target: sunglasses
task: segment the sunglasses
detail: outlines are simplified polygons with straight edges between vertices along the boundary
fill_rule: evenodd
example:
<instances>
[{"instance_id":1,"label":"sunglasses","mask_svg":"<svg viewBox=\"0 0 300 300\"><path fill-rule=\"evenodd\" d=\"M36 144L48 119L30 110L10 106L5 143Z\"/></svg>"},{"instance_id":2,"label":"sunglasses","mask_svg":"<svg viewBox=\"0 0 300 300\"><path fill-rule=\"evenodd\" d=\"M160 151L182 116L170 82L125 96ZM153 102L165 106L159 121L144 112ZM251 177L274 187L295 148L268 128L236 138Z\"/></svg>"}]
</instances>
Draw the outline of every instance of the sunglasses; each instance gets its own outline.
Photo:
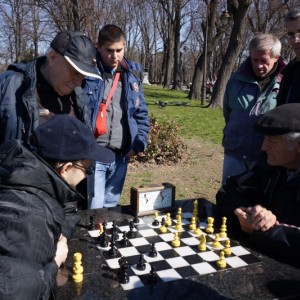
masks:
<instances>
[{"instance_id":1,"label":"sunglasses","mask_svg":"<svg viewBox=\"0 0 300 300\"><path fill-rule=\"evenodd\" d=\"M76 163L74 163L72 162L73 165L78 168L82 170L88 175L92 175L94 172L94 166L92 165L88 167L85 167Z\"/></svg>"}]
</instances>

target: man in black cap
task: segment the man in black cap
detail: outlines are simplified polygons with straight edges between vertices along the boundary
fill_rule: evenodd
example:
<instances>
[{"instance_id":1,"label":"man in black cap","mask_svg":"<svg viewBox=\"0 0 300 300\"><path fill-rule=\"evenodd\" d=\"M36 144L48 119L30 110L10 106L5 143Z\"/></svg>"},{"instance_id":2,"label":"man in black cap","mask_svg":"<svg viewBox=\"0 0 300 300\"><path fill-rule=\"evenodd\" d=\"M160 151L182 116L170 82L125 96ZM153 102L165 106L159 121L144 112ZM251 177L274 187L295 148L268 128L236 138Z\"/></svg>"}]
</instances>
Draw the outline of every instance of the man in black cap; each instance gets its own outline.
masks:
<instances>
[{"instance_id":1,"label":"man in black cap","mask_svg":"<svg viewBox=\"0 0 300 300\"><path fill-rule=\"evenodd\" d=\"M8 70L0 75L0 144L14 138L23 140L27 142L29 137L32 132L40 123L54 114L69 114L75 116L89 126L90 120L89 113L86 103L86 96L82 93L81 86L83 80L85 76L91 76L97 78L101 78L95 66L95 61L96 51L94 45L88 37L79 32L66 31L58 33L52 42L46 56L42 56L31 62L23 64L14 64L9 66Z\"/></svg>"},{"instance_id":2,"label":"man in black cap","mask_svg":"<svg viewBox=\"0 0 300 300\"><path fill-rule=\"evenodd\" d=\"M0 261L0 299L48 299L56 277L58 269L65 261L68 253L67 241L71 236L75 225L79 220L74 203L81 197L74 189L77 184L90 173L92 162L96 160L105 163L113 162L114 156L111 151L97 144L93 135L89 128L76 118L66 115L56 115L36 129L31 138L31 144L26 146L19 140L12 140L0 145Z\"/></svg>"},{"instance_id":3,"label":"man in black cap","mask_svg":"<svg viewBox=\"0 0 300 300\"><path fill-rule=\"evenodd\" d=\"M300 264L300 145L300 103L282 105L264 114L255 124L255 129L265 135L262 147L267 156L265 164L257 163L253 168L246 172L229 178L226 183L216 194L217 214L227 216L230 227L240 227L242 231L250 234L249 239L267 253L290 260L295 264Z\"/></svg>"}]
</instances>

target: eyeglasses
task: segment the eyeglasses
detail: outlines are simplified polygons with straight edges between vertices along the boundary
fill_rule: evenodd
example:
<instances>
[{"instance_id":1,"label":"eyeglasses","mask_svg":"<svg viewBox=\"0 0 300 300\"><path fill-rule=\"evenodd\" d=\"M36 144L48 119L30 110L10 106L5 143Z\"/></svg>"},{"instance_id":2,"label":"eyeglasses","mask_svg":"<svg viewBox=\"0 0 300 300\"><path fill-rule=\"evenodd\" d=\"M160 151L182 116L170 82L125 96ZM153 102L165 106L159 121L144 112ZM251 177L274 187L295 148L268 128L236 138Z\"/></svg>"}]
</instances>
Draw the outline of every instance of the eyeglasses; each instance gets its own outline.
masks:
<instances>
[{"instance_id":1,"label":"eyeglasses","mask_svg":"<svg viewBox=\"0 0 300 300\"><path fill-rule=\"evenodd\" d=\"M86 168L83 166L76 163L72 162L73 165L78 168L82 170L88 175L92 175L94 172L94 166L92 165Z\"/></svg>"},{"instance_id":2,"label":"eyeglasses","mask_svg":"<svg viewBox=\"0 0 300 300\"><path fill-rule=\"evenodd\" d=\"M287 33L286 37L289 42L293 42L296 41L294 42L300 41L300 32L296 33Z\"/></svg>"}]
</instances>

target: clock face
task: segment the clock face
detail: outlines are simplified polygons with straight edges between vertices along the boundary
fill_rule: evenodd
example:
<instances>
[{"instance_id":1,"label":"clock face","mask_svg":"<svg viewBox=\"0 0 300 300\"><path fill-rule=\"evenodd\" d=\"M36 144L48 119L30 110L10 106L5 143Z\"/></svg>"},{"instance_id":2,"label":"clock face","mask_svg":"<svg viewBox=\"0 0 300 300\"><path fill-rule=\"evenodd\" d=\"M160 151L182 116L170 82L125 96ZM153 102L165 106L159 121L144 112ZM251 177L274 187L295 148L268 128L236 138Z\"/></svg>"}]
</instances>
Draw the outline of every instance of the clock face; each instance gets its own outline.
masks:
<instances>
[{"instance_id":1,"label":"clock face","mask_svg":"<svg viewBox=\"0 0 300 300\"><path fill-rule=\"evenodd\" d=\"M139 211L143 211L159 209L169 207L171 207L172 203L172 189L170 188L164 188L166 189L153 191L141 192L139 195Z\"/></svg>"}]
</instances>

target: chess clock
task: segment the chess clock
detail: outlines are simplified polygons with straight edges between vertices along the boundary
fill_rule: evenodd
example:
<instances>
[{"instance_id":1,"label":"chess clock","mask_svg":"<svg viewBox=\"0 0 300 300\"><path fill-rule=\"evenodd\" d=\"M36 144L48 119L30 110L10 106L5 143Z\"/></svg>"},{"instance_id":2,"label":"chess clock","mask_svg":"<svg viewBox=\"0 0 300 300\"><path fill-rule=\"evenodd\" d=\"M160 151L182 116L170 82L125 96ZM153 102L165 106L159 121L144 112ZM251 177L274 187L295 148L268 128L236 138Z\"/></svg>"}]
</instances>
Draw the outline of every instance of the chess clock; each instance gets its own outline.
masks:
<instances>
[{"instance_id":1,"label":"chess clock","mask_svg":"<svg viewBox=\"0 0 300 300\"><path fill-rule=\"evenodd\" d=\"M175 201L175 186L169 183L164 183L158 184L145 185L137 187L131 187L131 195L130 199L131 203L130 205L133 213L138 216L142 216L152 214L156 211L160 211L169 210L173 208Z\"/></svg>"}]
</instances>

